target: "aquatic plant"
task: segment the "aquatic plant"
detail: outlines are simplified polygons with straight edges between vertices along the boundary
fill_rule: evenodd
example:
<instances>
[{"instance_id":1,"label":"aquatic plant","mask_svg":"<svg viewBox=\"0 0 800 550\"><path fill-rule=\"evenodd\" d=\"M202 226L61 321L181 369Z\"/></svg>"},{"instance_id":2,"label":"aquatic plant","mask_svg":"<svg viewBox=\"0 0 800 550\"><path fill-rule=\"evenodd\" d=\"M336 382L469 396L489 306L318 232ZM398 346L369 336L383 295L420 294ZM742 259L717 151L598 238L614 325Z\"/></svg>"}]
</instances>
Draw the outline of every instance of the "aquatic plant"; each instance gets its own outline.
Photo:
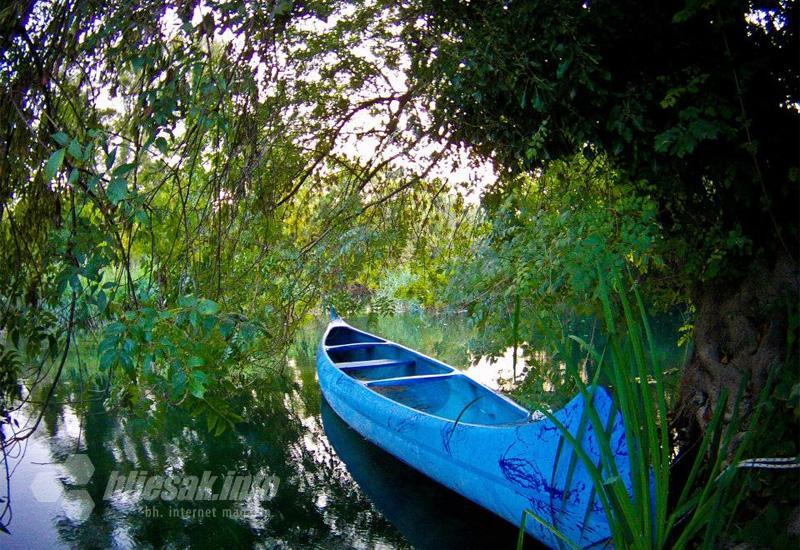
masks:
<instances>
[{"instance_id":1,"label":"aquatic plant","mask_svg":"<svg viewBox=\"0 0 800 550\"><path fill-rule=\"evenodd\" d=\"M756 467L781 468L797 467L796 447L784 445L785 457L765 459L745 459L770 451L776 442L760 437L774 415L784 411L775 402L789 405L791 400L781 399L780 364L773 367L749 416L742 414L745 380L737 395L721 394L711 417L709 427L694 448L676 457L694 456L685 479L678 479L674 470L676 452L670 432L668 399L661 365L657 362L652 331L644 303L633 278L613 278L610 286L600 273L597 297L602 307L608 341L602 351L576 336L571 337L586 353L585 364L567 363L567 372L587 398L599 383L609 385L625 423L632 479L626 480L618 476L608 433L593 407L587 407L580 425L590 423L599 438L602 459L597 464L588 458L575 436L548 411L542 412L558 426L567 444L562 449L570 463L570 475L579 462L590 472L597 498L602 504L611 528L611 540L617 548L683 548L696 543L705 548L715 547L722 537L729 536L739 507L755 485L742 482L743 470ZM554 524L527 510L521 519L518 549L524 544L525 523L531 519L545 525L566 547L575 547L575 543L564 536ZM584 365L593 370L590 382L583 382L580 371ZM795 340L789 335L787 357L796 357ZM790 485L798 485L796 477Z\"/></svg>"}]
</instances>

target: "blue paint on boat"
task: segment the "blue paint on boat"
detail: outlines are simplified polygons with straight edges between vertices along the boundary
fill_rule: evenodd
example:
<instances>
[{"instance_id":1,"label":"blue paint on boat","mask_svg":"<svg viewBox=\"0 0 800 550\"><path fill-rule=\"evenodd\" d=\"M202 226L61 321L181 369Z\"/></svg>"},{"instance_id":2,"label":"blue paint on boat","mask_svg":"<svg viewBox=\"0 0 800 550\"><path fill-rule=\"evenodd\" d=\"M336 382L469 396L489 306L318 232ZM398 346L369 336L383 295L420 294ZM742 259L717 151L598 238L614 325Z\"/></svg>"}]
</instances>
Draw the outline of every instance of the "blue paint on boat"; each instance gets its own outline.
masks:
<instances>
[{"instance_id":1,"label":"blue paint on boat","mask_svg":"<svg viewBox=\"0 0 800 550\"><path fill-rule=\"evenodd\" d=\"M395 343L354 328L333 314L318 351L317 366L321 391L333 410L351 427L372 442L424 474L518 526L526 508L554 526L580 548L604 543L610 536L608 523L588 472L579 460L569 476L572 452L552 420L533 420L529 411L446 364ZM579 394L554 415L576 439L580 435L582 448L595 464L600 464L600 453L592 427L584 415L587 397L608 430L618 473L630 490L630 473L623 421L608 392L598 387L589 395ZM547 528L529 518L525 525L529 534L553 548L560 542Z\"/></svg>"}]
</instances>

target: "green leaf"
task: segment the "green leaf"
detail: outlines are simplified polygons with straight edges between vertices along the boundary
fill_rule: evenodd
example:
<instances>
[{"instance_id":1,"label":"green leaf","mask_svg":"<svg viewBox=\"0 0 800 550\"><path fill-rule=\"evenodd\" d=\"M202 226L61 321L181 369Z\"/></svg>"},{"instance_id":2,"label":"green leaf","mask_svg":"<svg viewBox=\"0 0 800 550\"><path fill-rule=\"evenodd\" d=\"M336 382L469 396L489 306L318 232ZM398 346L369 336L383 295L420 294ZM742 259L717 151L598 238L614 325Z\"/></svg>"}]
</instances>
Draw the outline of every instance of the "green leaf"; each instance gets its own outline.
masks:
<instances>
[{"instance_id":1,"label":"green leaf","mask_svg":"<svg viewBox=\"0 0 800 550\"><path fill-rule=\"evenodd\" d=\"M76 160L81 161L83 160L83 154L81 146L79 142L74 138L70 143L67 149L71 157L72 157Z\"/></svg>"},{"instance_id":2,"label":"green leaf","mask_svg":"<svg viewBox=\"0 0 800 550\"><path fill-rule=\"evenodd\" d=\"M126 325L118 321L116 321L106 326L105 330L105 334L118 336L122 334L126 331Z\"/></svg>"},{"instance_id":3,"label":"green leaf","mask_svg":"<svg viewBox=\"0 0 800 550\"><path fill-rule=\"evenodd\" d=\"M208 332L212 330L216 326L217 322L217 316L208 316L203 319L202 325L203 331Z\"/></svg>"},{"instance_id":4,"label":"green leaf","mask_svg":"<svg viewBox=\"0 0 800 550\"><path fill-rule=\"evenodd\" d=\"M110 151L106 158L106 170L111 170L111 169L115 162L118 149L118 148L115 147L112 151Z\"/></svg>"},{"instance_id":5,"label":"green leaf","mask_svg":"<svg viewBox=\"0 0 800 550\"><path fill-rule=\"evenodd\" d=\"M172 377L173 395L180 396L184 392L186 385L186 376L182 369L178 366L176 366L176 369Z\"/></svg>"},{"instance_id":6,"label":"green leaf","mask_svg":"<svg viewBox=\"0 0 800 550\"><path fill-rule=\"evenodd\" d=\"M120 178L124 177L136 167L136 163L127 163L121 165L114 169L112 173L114 177Z\"/></svg>"},{"instance_id":7,"label":"green leaf","mask_svg":"<svg viewBox=\"0 0 800 550\"><path fill-rule=\"evenodd\" d=\"M118 338L114 336L108 336L102 340L98 346L98 354L101 355L106 352L113 349L117 346L118 342Z\"/></svg>"},{"instance_id":8,"label":"green leaf","mask_svg":"<svg viewBox=\"0 0 800 550\"><path fill-rule=\"evenodd\" d=\"M205 384L207 380L207 377L204 372L198 371L193 373L190 388L190 390L193 396L199 399L203 398L205 391Z\"/></svg>"},{"instance_id":9,"label":"green leaf","mask_svg":"<svg viewBox=\"0 0 800 550\"><path fill-rule=\"evenodd\" d=\"M196 367L203 366L205 363L204 359L200 357L194 356L193 356L189 358L188 366L193 368Z\"/></svg>"},{"instance_id":10,"label":"green leaf","mask_svg":"<svg viewBox=\"0 0 800 550\"><path fill-rule=\"evenodd\" d=\"M148 227L149 227L149 219L145 210L137 210L135 213L135 217L143 226Z\"/></svg>"},{"instance_id":11,"label":"green leaf","mask_svg":"<svg viewBox=\"0 0 800 550\"><path fill-rule=\"evenodd\" d=\"M124 370L128 373L133 373L134 369L134 365L133 360L130 354L126 353L119 353L118 357L121 364Z\"/></svg>"},{"instance_id":12,"label":"green leaf","mask_svg":"<svg viewBox=\"0 0 800 550\"><path fill-rule=\"evenodd\" d=\"M64 146L69 142L69 137L66 133L62 132L58 132L58 133L52 135L53 138L59 145Z\"/></svg>"},{"instance_id":13,"label":"green leaf","mask_svg":"<svg viewBox=\"0 0 800 550\"><path fill-rule=\"evenodd\" d=\"M201 314L206 315L213 315L219 312L219 305L215 302L211 300L205 299L201 299L198 305L198 310Z\"/></svg>"},{"instance_id":14,"label":"green leaf","mask_svg":"<svg viewBox=\"0 0 800 550\"><path fill-rule=\"evenodd\" d=\"M112 203L116 205L126 197L128 193L127 186L127 182L123 179L115 178L109 185L107 191L107 196Z\"/></svg>"},{"instance_id":15,"label":"green leaf","mask_svg":"<svg viewBox=\"0 0 800 550\"><path fill-rule=\"evenodd\" d=\"M155 144L157 148L162 154L166 155L168 151L168 145L167 140L163 137L159 137L155 140Z\"/></svg>"},{"instance_id":16,"label":"green leaf","mask_svg":"<svg viewBox=\"0 0 800 550\"><path fill-rule=\"evenodd\" d=\"M77 168L73 168L70 173L68 180L69 185L73 186L76 181L77 181L79 176L79 172Z\"/></svg>"},{"instance_id":17,"label":"green leaf","mask_svg":"<svg viewBox=\"0 0 800 550\"><path fill-rule=\"evenodd\" d=\"M133 69L138 72L142 70L145 64L145 57L141 56L137 56L131 60L131 64Z\"/></svg>"},{"instance_id":18,"label":"green leaf","mask_svg":"<svg viewBox=\"0 0 800 550\"><path fill-rule=\"evenodd\" d=\"M143 364L143 372L146 374L152 374L153 371L154 359L152 354L148 354L145 358Z\"/></svg>"},{"instance_id":19,"label":"green leaf","mask_svg":"<svg viewBox=\"0 0 800 550\"><path fill-rule=\"evenodd\" d=\"M46 182L50 182L62 165L65 155L66 150L62 148L53 153L48 160L44 168L44 177Z\"/></svg>"},{"instance_id":20,"label":"green leaf","mask_svg":"<svg viewBox=\"0 0 800 550\"><path fill-rule=\"evenodd\" d=\"M233 333L235 329L236 325L235 321L231 319L225 319L220 326L220 333L222 334L223 338L227 340Z\"/></svg>"},{"instance_id":21,"label":"green leaf","mask_svg":"<svg viewBox=\"0 0 800 550\"><path fill-rule=\"evenodd\" d=\"M70 276L69 281L70 287L77 292L80 292L82 289L82 285L78 276L77 273Z\"/></svg>"},{"instance_id":22,"label":"green leaf","mask_svg":"<svg viewBox=\"0 0 800 550\"><path fill-rule=\"evenodd\" d=\"M187 308L194 307L197 302L197 298L190 294L178 297L178 304L180 307Z\"/></svg>"},{"instance_id":23,"label":"green leaf","mask_svg":"<svg viewBox=\"0 0 800 550\"><path fill-rule=\"evenodd\" d=\"M609 486L621 481L621 478L617 475L608 478L603 481L603 485L607 485Z\"/></svg>"},{"instance_id":24,"label":"green leaf","mask_svg":"<svg viewBox=\"0 0 800 550\"><path fill-rule=\"evenodd\" d=\"M101 370L106 370L110 368L113 364L117 357L116 351L112 349L105 351L101 356L99 366Z\"/></svg>"},{"instance_id":25,"label":"green leaf","mask_svg":"<svg viewBox=\"0 0 800 550\"><path fill-rule=\"evenodd\" d=\"M105 292L102 290L100 290L97 296L96 301L97 306L99 311L102 312L104 311L107 305L107 298Z\"/></svg>"}]
</instances>

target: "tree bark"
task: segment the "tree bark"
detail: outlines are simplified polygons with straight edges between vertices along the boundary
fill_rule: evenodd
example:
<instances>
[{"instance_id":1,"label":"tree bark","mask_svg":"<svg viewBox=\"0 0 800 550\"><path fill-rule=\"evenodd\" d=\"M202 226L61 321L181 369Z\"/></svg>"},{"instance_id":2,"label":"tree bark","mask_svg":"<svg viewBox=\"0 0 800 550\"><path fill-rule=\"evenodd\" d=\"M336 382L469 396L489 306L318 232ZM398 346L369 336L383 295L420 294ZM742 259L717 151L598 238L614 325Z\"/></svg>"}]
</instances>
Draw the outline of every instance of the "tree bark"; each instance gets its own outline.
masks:
<instances>
[{"instance_id":1,"label":"tree bark","mask_svg":"<svg viewBox=\"0 0 800 550\"><path fill-rule=\"evenodd\" d=\"M760 265L752 266L744 279L732 287L719 286L707 290L697 301L697 316L695 324L693 354L682 375L675 417L677 427L684 432L683 436L691 440L698 430L703 433L710 422L723 390L727 390L728 400L725 411L724 424L731 420L735 401L742 383L744 387L739 412L746 420L767 380L770 367L783 364L786 358L789 304L795 307L800 286L800 271L796 260L782 256L771 268Z\"/></svg>"}]
</instances>

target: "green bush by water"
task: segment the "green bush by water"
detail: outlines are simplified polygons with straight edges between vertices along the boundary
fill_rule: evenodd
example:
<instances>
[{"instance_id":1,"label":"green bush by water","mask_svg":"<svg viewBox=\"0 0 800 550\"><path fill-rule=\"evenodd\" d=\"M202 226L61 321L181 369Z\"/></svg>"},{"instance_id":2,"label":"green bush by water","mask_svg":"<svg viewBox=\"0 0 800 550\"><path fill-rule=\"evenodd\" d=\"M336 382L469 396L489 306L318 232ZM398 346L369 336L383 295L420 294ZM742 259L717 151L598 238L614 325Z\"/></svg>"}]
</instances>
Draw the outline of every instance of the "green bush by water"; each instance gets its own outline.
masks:
<instances>
[{"instance_id":1,"label":"green bush by water","mask_svg":"<svg viewBox=\"0 0 800 550\"><path fill-rule=\"evenodd\" d=\"M589 383L582 382L581 365L573 361L567 364L568 375L586 397L600 382L610 387L624 420L630 460L632 494L628 492L617 470L607 431L594 410L587 406L580 425L578 437L574 437L550 412L542 411L557 425L568 444L564 449L572 472L580 460L593 479L595 492L610 523L613 545L618 548L684 548L690 545L705 548L715 548L725 536L730 541L735 531L747 536L747 528L738 529L737 511L754 490L763 486L744 476L756 476L753 471L735 467L745 459L775 451L775 442L762 438L767 426L797 422L797 415L790 413L788 421L780 404L791 406L791 393L782 382L797 364L789 360L784 368L776 364L748 418L741 414L740 397L747 381L743 382L738 396L721 395L707 430L698 444L687 479L675 479L672 469L675 452L670 435L667 396L662 368L658 362L648 315L636 285L628 291L622 278L612 280L610 289L601 274L598 295L609 340L602 351L574 335L570 337L585 351L587 368L594 368ZM591 424L600 442L601 462L594 464L578 443L587 423ZM565 547L576 547L555 525L527 510L521 519L518 549L523 547L525 522L538 521L556 535ZM797 487L797 475L774 469L772 475L790 477L783 486ZM797 455L796 442L791 442L783 447L784 457ZM787 357L796 357L795 340L789 336ZM726 419L726 404L733 399L733 414Z\"/></svg>"}]
</instances>

